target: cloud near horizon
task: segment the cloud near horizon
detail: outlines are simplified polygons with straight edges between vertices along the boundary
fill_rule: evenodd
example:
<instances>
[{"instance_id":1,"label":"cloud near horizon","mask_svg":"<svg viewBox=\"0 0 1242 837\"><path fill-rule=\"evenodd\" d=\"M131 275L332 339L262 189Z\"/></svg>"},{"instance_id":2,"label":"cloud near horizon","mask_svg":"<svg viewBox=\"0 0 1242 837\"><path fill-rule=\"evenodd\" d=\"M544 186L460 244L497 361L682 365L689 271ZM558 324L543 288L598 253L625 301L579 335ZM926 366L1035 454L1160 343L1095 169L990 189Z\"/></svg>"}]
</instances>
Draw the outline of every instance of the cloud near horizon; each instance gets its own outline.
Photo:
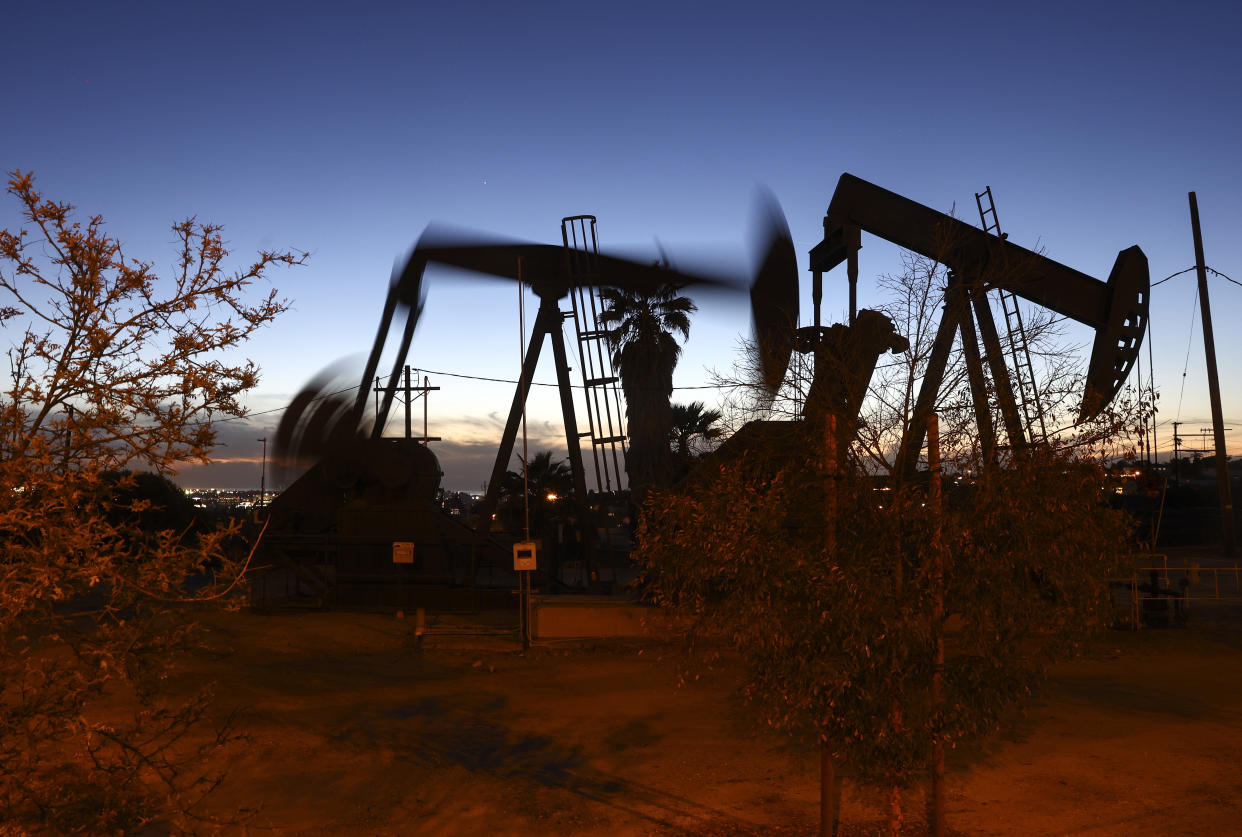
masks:
<instances>
[{"instance_id":1,"label":"cloud near horizon","mask_svg":"<svg viewBox=\"0 0 1242 837\"><path fill-rule=\"evenodd\" d=\"M273 490L283 490L295 480L298 474L281 468L275 460L273 444L279 416L265 415L259 418L220 422L216 426L219 441L209 464L178 463L174 480L180 487L192 489L258 489L262 475L262 438L268 438L266 485ZM443 440L430 443L443 472L441 487L453 490L478 491L489 479L504 427L504 416L497 411L483 416L463 416L450 421L440 421L431 432ZM558 420L529 419L527 425L527 448L532 456L538 451L551 449L558 458L567 458L564 429ZM508 469L516 469L522 450L522 439L519 433ZM390 422L388 436L399 428Z\"/></svg>"}]
</instances>

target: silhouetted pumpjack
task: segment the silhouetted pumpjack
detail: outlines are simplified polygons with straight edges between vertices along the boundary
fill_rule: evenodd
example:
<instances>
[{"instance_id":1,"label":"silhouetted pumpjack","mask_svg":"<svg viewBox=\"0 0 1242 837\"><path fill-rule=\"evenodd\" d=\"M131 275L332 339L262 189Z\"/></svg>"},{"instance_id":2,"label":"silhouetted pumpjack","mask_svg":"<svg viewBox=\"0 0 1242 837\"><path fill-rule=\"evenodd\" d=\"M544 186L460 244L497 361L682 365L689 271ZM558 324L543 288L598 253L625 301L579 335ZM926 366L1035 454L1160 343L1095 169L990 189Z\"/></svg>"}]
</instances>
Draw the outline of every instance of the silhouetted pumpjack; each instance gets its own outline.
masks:
<instances>
[{"instance_id":1,"label":"silhouetted pumpjack","mask_svg":"<svg viewBox=\"0 0 1242 837\"><path fill-rule=\"evenodd\" d=\"M429 262L526 283L541 300L529 346L484 500L477 510L475 528L485 533L498 500L498 490L512 454L522 410L545 336L552 341L577 509L589 571L594 538L561 323L564 316L557 302L569 293L572 273L568 248L556 245L500 242L486 235L451 233L429 227L400 270L394 272L380 322L352 407L346 408L340 399L323 398L324 381L317 382L297 396L284 417L277 441L283 457L304 459L333 458L333 451L347 449L360 434L379 439L394 399L395 387L386 388L369 431L364 425L371 384L398 312L406 316L390 379L403 367L424 302L423 274ZM796 321L797 287L796 259L788 230L779 211L770 206L763 233L764 258L750 286L755 332L767 362L765 380L772 390L779 386L793 346L784 336L789 320L788 301L792 300L792 316ZM592 284L642 292L651 292L666 284L735 287L732 279L600 254L596 258Z\"/></svg>"},{"instance_id":2,"label":"silhouetted pumpjack","mask_svg":"<svg viewBox=\"0 0 1242 837\"><path fill-rule=\"evenodd\" d=\"M824 239L810 251L816 324L818 328L823 273L847 261L851 322L855 319L858 248L863 230L945 264L950 271L945 310L915 405L915 412L897 458L896 473L909 475L915 469L928 417L933 410L955 333L960 329L982 434L991 434L980 357L973 321L977 317L1012 446L1025 444L995 327L984 293L998 287L1095 329L1096 333L1078 420L1094 418L1114 399L1136 361L1148 320L1150 283L1147 259L1137 245L1121 251L1106 283L847 173L841 176L824 219Z\"/></svg>"}]
</instances>

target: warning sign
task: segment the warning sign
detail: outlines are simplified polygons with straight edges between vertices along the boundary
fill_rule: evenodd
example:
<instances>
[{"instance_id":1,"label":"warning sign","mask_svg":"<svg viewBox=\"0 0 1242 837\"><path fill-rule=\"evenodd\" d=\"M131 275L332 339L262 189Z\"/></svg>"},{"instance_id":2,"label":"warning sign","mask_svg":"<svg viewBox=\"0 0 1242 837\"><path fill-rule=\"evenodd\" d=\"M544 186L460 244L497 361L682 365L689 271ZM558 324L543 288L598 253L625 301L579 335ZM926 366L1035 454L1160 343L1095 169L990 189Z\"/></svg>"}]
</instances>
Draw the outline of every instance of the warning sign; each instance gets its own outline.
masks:
<instances>
[{"instance_id":1,"label":"warning sign","mask_svg":"<svg viewBox=\"0 0 1242 837\"><path fill-rule=\"evenodd\" d=\"M518 542L513 545L514 571L534 571L537 567L537 544L534 542Z\"/></svg>"}]
</instances>

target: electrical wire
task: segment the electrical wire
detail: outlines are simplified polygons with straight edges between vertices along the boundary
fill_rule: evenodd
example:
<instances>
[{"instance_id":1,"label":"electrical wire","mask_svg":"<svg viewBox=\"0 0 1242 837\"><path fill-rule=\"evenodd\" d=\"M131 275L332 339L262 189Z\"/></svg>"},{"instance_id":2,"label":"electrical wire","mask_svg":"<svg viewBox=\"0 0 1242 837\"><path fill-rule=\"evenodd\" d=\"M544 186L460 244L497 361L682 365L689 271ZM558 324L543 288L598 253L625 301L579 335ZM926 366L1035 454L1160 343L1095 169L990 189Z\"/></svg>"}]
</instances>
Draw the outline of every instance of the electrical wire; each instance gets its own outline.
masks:
<instances>
[{"instance_id":1,"label":"electrical wire","mask_svg":"<svg viewBox=\"0 0 1242 837\"><path fill-rule=\"evenodd\" d=\"M517 379L513 379L448 372L422 368L421 371L427 374L468 380L515 385L521 383ZM195 423L195 426L205 424L220 424L285 411L284 406L260 411L249 412L243 416L230 416ZM732 388L733 384L709 384L693 386L674 386L673 391L686 391L711 389L720 390ZM325 393L311 399L311 403L333 396L357 390L360 385L354 385L329 393ZM532 382L527 382L528 387L540 386L542 387L557 388L559 384L552 382ZM582 384L570 384L572 389L586 389Z\"/></svg>"},{"instance_id":2,"label":"electrical wire","mask_svg":"<svg viewBox=\"0 0 1242 837\"><path fill-rule=\"evenodd\" d=\"M1160 285L1179 275L1181 275L1195 269L1193 266L1174 273L1150 285L1153 288Z\"/></svg>"},{"instance_id":3,"label":"electrical wire","mask_svg":"<svg viewBox=\"0 0 1242 837\"><path fill-rule=\"evenodd\" d=\"M428 369L421 370L428 374L467 380L514 385L518 385L520 380ZM261 411L250 412L243 416L230 416L196 424L220 424L283 411L285 406ZM701 385L673 387L673 391L721 390L733 388L734 384L707 384ZM334 392L321 395L311 400L316 401L324 398L357 390L358 384ZM1179 275L1195 270L1193 266L1169 275L1151 285L1153 288ZM558 388L558 384L554 382L529 381L527 387L537 387ZM1206 270L1241 287L1242 283L1208 266ZM1047 325L1051 325L1070 319L1061 314L1050 319ZM878 364L878 369L901 365L899 361L886 364ZM571 384L572 389L587 389L582 384ZM1196 309L1192 310L1192 331L1194 310L1197 310L1197 287L1196 290ZM1187 368L1190 347L1188 343L1187 356ZM1186 374L1184 370L1183 377L1183 393ZM1181 402L1179 397L1179 419Z\"/></svg>"},{"instance_id":4,"label":"electrical wire","mask_svg":"<svg viewBox=\"0 0 1242 837\"><path fill-rule=\"evenodd\" d=\"M1151 413L1150 418L1152 443L1151 447L1152 465L1158 464L1159 445L1156 432L1158 425L1156 421L1157 410L1156 403L1156 393L1154 383L1154 362L1152 326L1150 316L1147 322L1147 345L1149 357L1149 388ZM1142 382L1140 377L1140 392Z\"/></svg>"},{"instance_id":5,"label":"electrical wire","mask_svg":"<svg viewBox=\"0 0 1242 837\"><path fill-rule=\"evenodd\" d=\"M1153 288L1173 278L1196 269L1196 265L1176 272L1150 285ZM1210 267L1205 266L1205 270L1234 284L1242 286L1242 282L1233 279L1225 274Z\"/></svg>"},{"instance_id":6,"label":"electrical wire","mask_svg":"<svg viewBox=\"0 0 1242 837\"><path fill-rule=\"evenodd\" d=\"M1226 275L1210 267L1204 268L1209 272L1226 280L1236 285L1242 286L1242 282L1237 281Z\"/></svg>"},{"instance_id":7,"label":"electrical wire","mask_svg":"<svg viewBox=\"0 0 1242 837\"><path fill-rule=\"evenodd\" d=\"M1195 321L1195 314L1198 308L1198 286L1196 285L1194 300L1192 306L1190 326L1188 332L1188 340L1177 410L1175 416L1175 424L1180 418L1180 412L1183 404L1184 390L1188 371L1189 357L1193 340Z\"/></svg>"},{"instance_id":8,"label":"electrical wire","mask_svg":"<svg viewBox=\"0 0 1242 837\"><path fill-rule=\"evenodd\" d=\"M260 411L250 412L240 416L230 416L191 423L187 426L200 426L206 424L219 424L251 418L257 416L285 411L285 406ZM322 394L310 400L311 403L336 395L347 393L359 389L358 384L336 391Z\"/></svg>"}]
</instances>

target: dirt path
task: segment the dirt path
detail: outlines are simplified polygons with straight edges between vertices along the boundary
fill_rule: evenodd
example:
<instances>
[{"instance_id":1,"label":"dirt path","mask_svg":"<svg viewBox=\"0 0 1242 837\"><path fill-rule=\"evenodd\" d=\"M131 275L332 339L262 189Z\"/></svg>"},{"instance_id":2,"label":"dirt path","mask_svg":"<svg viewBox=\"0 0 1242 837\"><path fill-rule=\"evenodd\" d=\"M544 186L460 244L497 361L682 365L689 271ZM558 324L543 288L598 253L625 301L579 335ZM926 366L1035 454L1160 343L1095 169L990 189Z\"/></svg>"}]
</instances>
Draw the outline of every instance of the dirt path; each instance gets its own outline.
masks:
<instances>
[{"instance_id":1,"label":"dirt path","mask_svg":"<svg viewBox=\"0 0 1242 837\"><path fill-rule=\"evenodd\" d=\"M409 624L389 615L342 613L265 616L242 613L220 618L211 639L217 653L197 659L188 674L217 681L220 712L238 706L249 743L223 786L210 798L216 810L251 810L249 833L308 834L544 835L815 834L818 802L814 759L769 737L749 733L745 713L732 697L733 678L723 670L679 687L676 650L653 643L622 642L537 648L524 655L516 644L499 638L432 636L420 652L409 646ZM1195 629L1109 634L1094 656L1059 667L1046 693L1007 736L950 758L949 822L954 834L1038 835L1231 834L1242 827L1242 646L1229 631ZM876 833L880 811L847 784L843 797L843 835ZM911 820L919 820L920 800L910 799Z\"/></svg>"}]
</instances>

